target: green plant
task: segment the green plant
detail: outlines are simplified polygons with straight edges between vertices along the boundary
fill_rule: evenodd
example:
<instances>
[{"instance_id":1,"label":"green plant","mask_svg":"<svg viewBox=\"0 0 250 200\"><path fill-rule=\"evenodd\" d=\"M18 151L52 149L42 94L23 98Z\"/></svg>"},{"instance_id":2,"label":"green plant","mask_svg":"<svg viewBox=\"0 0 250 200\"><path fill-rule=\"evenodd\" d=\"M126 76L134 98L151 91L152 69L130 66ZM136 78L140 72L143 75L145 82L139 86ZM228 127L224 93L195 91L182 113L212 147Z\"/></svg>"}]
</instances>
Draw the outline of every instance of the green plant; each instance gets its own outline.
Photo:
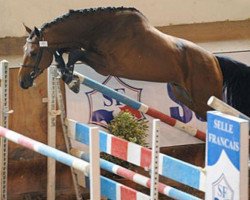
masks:
<instances>
[{"instance_id":1,"label":"green plant","mask_svg":"<svg viewBox=\"0 0 250 200\"><path fill-rule=\"evenodd\" d=\"M110 133L116 136L131 142L144 146L147 144L146 141L148 127L147 123L149 122L143 119L139 121L134 115L127 111L122 111L118 113L118 114L108 125L108 129Z\"/></svg>"},{"instance_id":2,"label":"green plant","mask_svg":"<svg viewBox=\"0 0 250 200\"><path fill-rule=\"evenodd\" d=\"M134 143L138 144L142 146L146 146L147 144L146 140L148 128L148 121L144 119L138 120L134 115L127 111L121 111L114 118L108 125L108 129L110 133L118 137ZM130 164L115 157L106 154L101 156L107 160L115 163L124 167L128 167L131 165Z\"/></svg>"}]
</instances>

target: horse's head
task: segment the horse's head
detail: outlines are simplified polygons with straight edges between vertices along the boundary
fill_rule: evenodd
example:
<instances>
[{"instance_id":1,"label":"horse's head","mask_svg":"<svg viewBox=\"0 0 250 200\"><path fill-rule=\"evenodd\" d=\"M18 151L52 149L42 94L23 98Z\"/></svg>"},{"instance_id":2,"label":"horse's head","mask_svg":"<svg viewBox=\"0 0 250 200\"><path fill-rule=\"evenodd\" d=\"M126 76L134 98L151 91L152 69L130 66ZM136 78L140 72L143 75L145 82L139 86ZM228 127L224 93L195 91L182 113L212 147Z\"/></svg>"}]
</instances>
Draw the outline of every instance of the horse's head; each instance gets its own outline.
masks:
<instances>
[{"instance_id":1,"label":"horse's head","mask_svg":"<svg viewBox=\"0 0 250 200\"><path fill-rule=\"evenodd\" d=\"M29 34L29 36L26 41L26 43L24 46L24 50L23 63L19 71L19 76L18 74L20 86L24 89L28 89L29 87L33 85L33 82L35 78L41 74L44 70L45 69L49 67L52 62L53 58L53 53L49 48L47 42L48 41L44 41L44 38L41 31L40 31L35 27L33 31L29 28L25 26L26 30Z\"/></svg>"}]
</instances>

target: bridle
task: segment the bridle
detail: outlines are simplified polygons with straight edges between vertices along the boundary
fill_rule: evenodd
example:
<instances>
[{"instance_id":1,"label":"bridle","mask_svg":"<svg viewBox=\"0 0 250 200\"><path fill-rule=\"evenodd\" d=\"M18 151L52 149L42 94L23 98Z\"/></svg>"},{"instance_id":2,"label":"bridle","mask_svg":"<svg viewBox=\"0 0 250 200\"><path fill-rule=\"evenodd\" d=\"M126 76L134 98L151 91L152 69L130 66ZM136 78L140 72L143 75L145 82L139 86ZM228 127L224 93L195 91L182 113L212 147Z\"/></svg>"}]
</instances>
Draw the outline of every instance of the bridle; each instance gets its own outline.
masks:
<instances>
[{"instance_id":1,"label":"bridle","mask_svg":"<svg viewBox=\"0 0 250 200\"><path fill-rule=\"evenodd\" d=\"M33 81L40 73L41 75L42 70L39 66L41 60L43 55L43 53L46 48L49 49L47 41L45 41L41 31L40 32L40 38L39 36L38 42L35 42L28 38L26 40L27 43L38 44L39 46L40 47L36 57L35 64L33 65L27 65L21 64L21 67L32 67L33 69L30 73L30 77Z\"/></svg>"}]
</instances>

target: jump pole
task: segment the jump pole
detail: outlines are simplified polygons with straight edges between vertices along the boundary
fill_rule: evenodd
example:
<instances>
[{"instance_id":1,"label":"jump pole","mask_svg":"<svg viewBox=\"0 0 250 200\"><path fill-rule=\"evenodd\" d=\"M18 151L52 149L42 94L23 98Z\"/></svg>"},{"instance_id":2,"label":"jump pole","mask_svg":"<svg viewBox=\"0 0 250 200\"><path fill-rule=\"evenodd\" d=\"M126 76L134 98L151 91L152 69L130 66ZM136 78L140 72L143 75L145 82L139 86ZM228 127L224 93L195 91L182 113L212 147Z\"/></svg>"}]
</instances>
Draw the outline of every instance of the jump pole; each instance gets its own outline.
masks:
<instances>
[{"instance_id":1,"label":"jump pole","mask_svg":"<svg viewBox=\"0 0 250 200\"><path fill-rule=\"evenodd\" d=\"M165 169L169 176L166 176L181 183L191 186L201 191L206 192L206 198L208 200L220 197L229 197L233 193L241 198L235 198L238 199L248 199L247 195L248 181L248 170L247 166L248 154L248 140L246 138L248 131L248 121L220 113L209 113L208 121L209 125L208 129L206 155L206 168L203 169L170 157L169 156L160 154L159 165L159 174L164 175ZM117 157L139 166L145 167L145 164L140 161L147 162L151 156L150 151L140 146L115 137L100 130L100 147L101 151ZM68 125L70 132L70 138L88 145L88 126L73 120L68 120ZM236 159L240 168L239 170L234 170L238 168L232 165L231 160ZM118 171L118 167L110 164L105 164L113 171ZM132 175L128 172L121 173L122 169L118 174L119 175L125 174L132 177ZM227 128L230 132L230 134L225 131ZM229 158L225 158L224 154L226 154ZM184 199L182 195L178 199ZM101 165L103 168L103 161L101 161ZM236 137L241 138L235 141ZM215 115L216 116L211 118L211 115ZM232 155L233 151L233 158L230 158ZM203 174L202 178L199 174ZM135 151L137 156L134 156ZM230 145L232 148L230 151ZM204 184L204 187L200 187ZM216 148L220 150L215 150Z\"/></svg>"},{"instance_id":2,"label":"jump pole","mask_svg":"<svg viewBox=\"0 0 250 200\"><path fill-rule=\"evenodd\" d=\"M100 164L101 168L107 171L127 179L132 181L138 184L148 188L152 188L151 185L151 178L147 177L118 165L104 159L100 159ZM162 183L158 183L158 185L155 191L165 195L172 198L177 199L181 197L182 200L200 200L200 199L194 196L182 191ZM90 160L89 159L89 155L84 152L77 149L72 149L72 155L73 155L86 161Z\"/></svg>"},{"instance_id":3,"label":"jump pole","mask_svg":"<svg viewBox=\"0 0 250 200\"><path fill-rule=\"evenodd\" d=\"M127 200L125 199L134 200L151 200L150 196L126 186L110 179L103 176L101 176L101 194L109 200Z\"/></svg>"},{"instance_id":4,"label":"jump pole","mask_svg":"<svg viewBox=\"0 0 250 200\"><path fill-rule=\"evenodd\" d=\"M148 188L154 192L150 192L150 198L151 200L158 199L158 192L166 196L170 197L174 199L189 200L201 200L201 199L192 195L172 187L159 182L158 181L158 169L154 169L153 165L150 170L151 178L147 177L135 172L118 165L104 159L100 159L100 167L105 170L112 173L134 182L138 184ZM90 160L89 159L89 155L86 153L77 149L72 149L71 154L86 161ZM152 156L152 162L150 163L157 163L155 160L159 158L157 157L153 158L155 156ZM156 121L155 127L156 125L156 133L158 128L157 122ZM157 150L158 149L156 144L155 146ZM157 137L156 138L155 140L157 140Z\"/></svg>"},{"instance_id":5,"label":"jump pole","mask_svg":"<svg viewBox=\"0 0 250 200\"><path fill-rule=\"evenodd\" d=\"M119 138L100 130L99 132L100 142L100 151L114 156L138 166L143 168L148 171L151 168L152 150L134 143L126 141L126 140ZM205 170L202 168L185 162L161 153L159 153L158 173L163 176L191 187L205 192ZM67 122L69 134L68 136L73 140L77 141L86 145L89 145L89 126L83 123L78 122L74 120L68 119Z\"/></svg>"},{"instance_id":6,"label":"jump pole","mask_svg":"<svg viewBox=\"0 0 250 200\"><path fill-rule=\"evenodd\" d=\"M248 199L247 195L248 183L248 170L247 166L248 152L248 140L245 135L248 131L248 121L227 115L216 112L216 113L211 112L208 116L208 129L206 155L206 167L204 171L206 175L203 179L205 182L205 188L202 189L196 188L202 191L206 192L206 200L225 198L223 199ZM101 131L100 134L100 146L101 150L115 156L118 154L113 151L118 148L118 150L122 156L120 157L134 164L138 163L138 157L129 158L129 152L139 154L142 152L140 148L128 142L126 144L117 138L110 138ZM166 169L170 174L173 174L182 178L187 176L190 181L192 181L197 177L189 171L185 163L180 163L180 165L176 165L177 159L175 159L170 161L170 165L166 163L167 164ZM88 127L80 124L76 124L72 120L73 124L69 124L69 130L76 130L76 132L71 135L74 135L76 140L85 144L88 144L88 133L86 133ZM106 161L101 161L101 166L105 168L106 167L113 171L117 171L119 176L125 174L134 178L138 178L135 174L131 174L125 169L125 173L121 168L119 173L118 167L109 163L104 166ZM177 199L185 199L184 196L179 195ZM143 159L148 160L147 155L142 155ZM180 171L177 170L182 166L184 168ZM176 181L184 184L183 180ZM231 198L233 193L236 198ZM107 145L105 145L105 141L109 141ZM181 171L185 171L186 172L181 174ZM159 183L158 187L163 185ZM159 164L161 169L161 161ZM116 143L119 146L115 146ZM127 149L124 148L125 145Z\"/></svg>"},{"instance_id":7,"label":"jump pole","mask_svg":"<svg viewBox=\"0 0 250 200\"><path fill-rule=\"evenodd\" d=\"M207 104L212 108L223 113L237 117L244 119L249 121L250 124L250 118L246 115L237 110L229 105L222 101L216 97L215 96L211 96L208 101Z\"/></svg>"},{"instance_id":8,"label":"jump pole","mask_svg":"<svg viewBox=\"0 0 250 200\"><path fill-rule=\"evenodd\" d=\"M99 162L99 155L98 151L99 147L98 145L95 145L95 141L91 139L90 140L94 144L91 144L90 148L94 148L90 151L95 152L93 155L98 156L91 160L96 160L90 164L87 162L68 154L64 152L49 146L22 135L18 133L0 126L0 136L29 149L45 156L48 157L52 158L56 160L85 174L85 176L89 176L91 175L95 177L90 177L90 180L96 180L96 179L100 180L100 175L99 170L95 171L95 174L89 172L93 172L91 169L95 170L100 167ZM92 188L91 189L95 194L92 195L96 195L93 200L100 199L99 195L100 193L100 182L96 181L91 184ZM98 131L94 130L96 131L91 132L91 135L95 135L94 138L98 137Z\"/></svg>"},{"instance_id":9,"label":"jump pole","mask_svg":"<svg viewBox=\"0 0 250 200\"><path fill-rule=\"evenodd\" d=\"M160 119L163 122L169 125L187 133L190 135L195 137L203 141L205 141L206 135L204 132L193 127L189 126L184 123L177 120L159 111L133 99L122 94L106 86L101 84L96 81L89 78L77 72L74 72L75 75L79 77L81 84L83 84L100 92L121 102L129 106L134 109L135 109L152 117L156 119Z\"/></svg>"}]
</instances>

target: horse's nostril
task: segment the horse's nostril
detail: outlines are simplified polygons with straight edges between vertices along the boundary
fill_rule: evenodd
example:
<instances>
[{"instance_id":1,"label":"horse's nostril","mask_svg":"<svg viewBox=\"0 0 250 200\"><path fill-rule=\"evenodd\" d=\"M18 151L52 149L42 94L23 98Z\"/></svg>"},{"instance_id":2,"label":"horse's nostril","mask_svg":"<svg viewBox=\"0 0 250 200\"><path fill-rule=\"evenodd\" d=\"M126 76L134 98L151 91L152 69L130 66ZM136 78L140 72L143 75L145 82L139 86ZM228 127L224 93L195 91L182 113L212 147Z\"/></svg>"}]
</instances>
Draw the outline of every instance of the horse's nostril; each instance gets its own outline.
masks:
<instances>
[{"instance_id":1,"label":"horse's nostril","mask_svg":"<svg viewBox=\"0 0 250 200\"><path fill-rule=\"evenodd\" d=\"M24 81L20 81L20 84L21 88L26 89L28 88L27 83L26 85Z\"/></svg>"},{"instance_id":2,"label":"horse's nostril","mask_svg":"<svg viewBox=\"0 0 250 200\"><path fill-rule=\"evenodd\" d=\"M33 80L29 78L23 78L25 79L21 80L20 80L19 84L20 82L20 87L24 89L27 89L33 85Z\"/></svg>"}]
</instances>

